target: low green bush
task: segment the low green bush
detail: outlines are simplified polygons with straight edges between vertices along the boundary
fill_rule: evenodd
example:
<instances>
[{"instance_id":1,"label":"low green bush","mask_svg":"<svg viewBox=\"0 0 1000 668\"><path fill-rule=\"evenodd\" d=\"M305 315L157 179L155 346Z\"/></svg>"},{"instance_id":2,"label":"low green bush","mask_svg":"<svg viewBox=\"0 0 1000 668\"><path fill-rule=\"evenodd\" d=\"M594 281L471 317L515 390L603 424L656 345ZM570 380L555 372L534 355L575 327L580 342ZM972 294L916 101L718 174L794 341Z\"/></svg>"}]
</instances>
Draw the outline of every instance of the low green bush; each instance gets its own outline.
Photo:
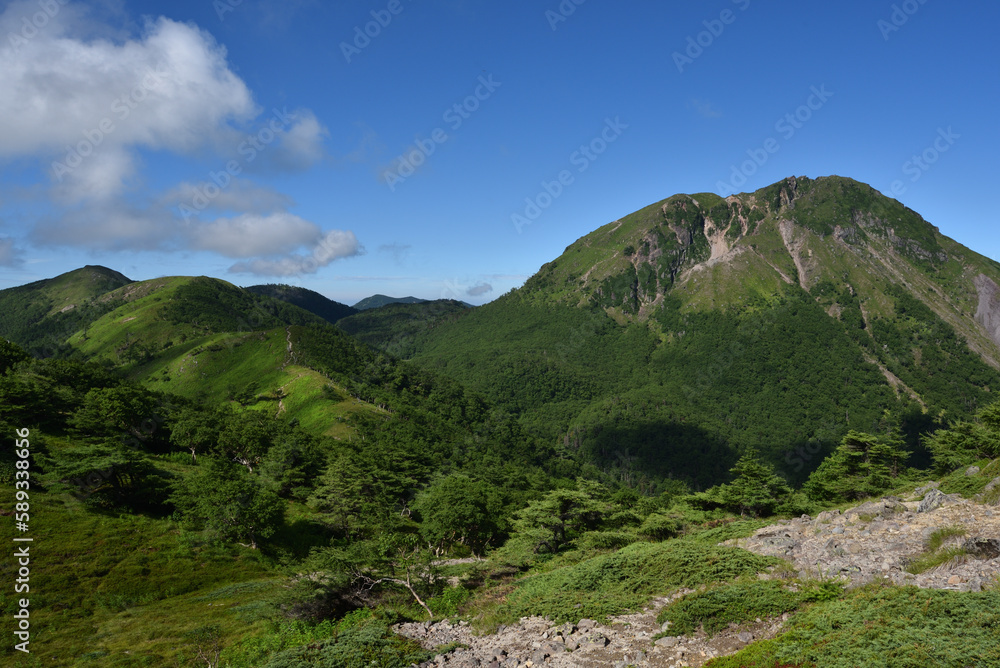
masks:
<instances>
[{"instance_id":1,"label":"low green bush","mask_svg":"<svg viewBox=\"0 0 1000 668\"><path fill-rule=\"evenodd\" d=\"M789 590L784 582L772 580L739 580L685 596L661 610L657 618L658 623L671 622L670 628L663 635L690 635L703 626L706 633L713 634L725 628L731 623L740 623L753 620L758 617L771 617L795 610L804 602L803 592Z\"/></svg>"},{"instance_id":2,"label":"low green bush","mask_svg":"<svg viewBox=\"0 0 1000 668\"><path fill-rule=\"evenodd\" d=\"M795 666L820 666L824 668L871 668L889 666L896 668L926 668L930 666L1000 666L1000 645L996 641L1000 623L1000 592L953 592L873 584L855 590L840 600L819 603L792 617L789 630L774 640L755 643L734 655L709 662L706 668L727 668Z\"/></svg>"},{"instance_id":3,"label":"low green bush","mask_svg":"<svg viewBox=\"0 0 1000 668\"><path fill-rule=\"evenodd\" d=\"M687 540L671 540L660 543L635 543L614 553L591 558L576 564L527 577L517 582L499 605L490 607L487 624L511 623L523 616L534 615L547 616L556 622L575 621L584 617L604 619L611 615L638 608L654 596L681 587L694 587L756 574L779 562L777 558L760 556L737 548L724 547Z\"/></svg>"}]
</instances>

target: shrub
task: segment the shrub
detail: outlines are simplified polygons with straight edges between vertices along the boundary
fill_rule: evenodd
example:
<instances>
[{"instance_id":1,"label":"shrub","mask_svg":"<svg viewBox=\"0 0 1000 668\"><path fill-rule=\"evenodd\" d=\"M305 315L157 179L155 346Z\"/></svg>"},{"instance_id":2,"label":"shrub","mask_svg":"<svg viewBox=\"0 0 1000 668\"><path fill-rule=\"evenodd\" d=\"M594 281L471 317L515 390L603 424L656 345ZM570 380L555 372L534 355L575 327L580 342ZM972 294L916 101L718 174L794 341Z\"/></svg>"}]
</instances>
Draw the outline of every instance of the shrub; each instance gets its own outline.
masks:
<instances>
[{"instance_id":1,"label":"shrub","mask_svg":"<svg viewBox=\"0 0 1000 668\"><path fill-rule=\"evenodd\" d=\"M713 634L725 628L731 623L740 623L760 617L776 616L796 609L803 602L804 594L786 589L785 583L778 581L742 580L685 596L662 610L657 617L657 623L673 622L669 629L664 635L684 635L693 633L702 626L706 633Z\"/></svg>"},{"instance_id":2,"label":"shrub","mask_svg":"<svg viewBox=\"0 0 1000 668\"><path fill-rule=\"evenodd\" d=\"M548 616L556 622L575 621L583 617L602 618L641 606L654 596L681 587L694 587L756 574L779 562L777 558L760 556L737 548L710 545L684 540L673 540L660 543L635 543L616 552L520 580L502 603L489 612L494 623L512 623L522 616L535 615Z\"/></svg>"},{"instance_id":3,"label":"shrub","mask_svg":"<svg viewBox=\"0 0 1000 668\"><path fill-rule=\"evenodd\" d=\"M711 668L798 666L821 666L825 668L853 668L857 666L892 666L896 668L925 668L929 666L974 666L1000 665L1000 647L996 642L997 629L1000 624L1000 592L964 593L919 589L915 587L890 587L874 584L855 590L842 600L820 603L792 617L790 631L775 639L754 644L734 655L711 661L707 666Z\"/></svg>"}]
</instances>

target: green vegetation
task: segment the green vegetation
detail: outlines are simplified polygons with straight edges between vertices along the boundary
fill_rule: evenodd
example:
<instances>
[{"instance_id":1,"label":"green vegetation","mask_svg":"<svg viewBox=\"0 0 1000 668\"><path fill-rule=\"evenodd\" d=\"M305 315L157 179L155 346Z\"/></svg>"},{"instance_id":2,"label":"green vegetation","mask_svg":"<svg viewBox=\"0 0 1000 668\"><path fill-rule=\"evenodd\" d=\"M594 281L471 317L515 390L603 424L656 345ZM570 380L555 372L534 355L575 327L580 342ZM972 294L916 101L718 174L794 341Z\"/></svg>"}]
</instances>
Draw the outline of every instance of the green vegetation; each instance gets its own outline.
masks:
<instances>
[{"instance_id":1,"label":"green vegetation","mask_svg":"<svg viewBox=\"0 0 1000 668\"><path fill-rule=\"evenodd\" d=\"M906 570L911 573L916 574L922 573L949 562L958 557L965 555L966 551L960 546L943 547L950 538L962 537L966 534L965 528L960 526L951 526L935 530L927 539L924 553L916 557L907 565Z\"/></svg>"},{"instance_id":2,"label":"green vegetation","mask_svg":"<svg viewBox=\"0 0 1000 668\"><path fill-rule=\"evenodd\" d=\"M828 457L810 477L804 487L806 494L816 501L834 502L853 501L882 494L897 486L897 479L903 472L908 453L902 447L902 441L895 434L877 436L851 431L845 436L837 450Z\"/></svg>"},{"instance_id":3,"label":"green vegetation","mask_svg":"<svg viewBox=\"0 0 1000 668\"><path fill-rule=\"evenodd\" d=\"M756 450L751 449L737 463L731 471L736 477L732 484L723 484L691 497L691 502L707 508L720 507L732 512L755 517L772 515L781 502L789 497L792 491L785 481L775 473L773 467L761 462Z\"/></svg>"},{"instance_id":4,"label":"green vegetation","mask_svg":"<svg viewBox=\"0 0 1000 668\"><path fill-rule=\"evenodd\" d=\"M712 587L702 592L686 596L661 610L657 618L658 623L672 622L669 628L663 635L682 635L693 634L700 628L711 635L725 628L731 623L741 623L753 620L758 617L773 617L795 610L809 599L810 592L791 591L787 583L775 580L739 580Z\"/></svg>"},{"instance_id":5,"label":"green vegetation","mask_svg":"<svg viewBox=\"0 0 1000 668\"><path fill-rule=\"evenodd\" d=\"M756 643L732 656L713 660L707 664L711 668L802 666L818 666L833 668L891 666L903 668L956 665L993 665L1000 662L1000 650L995 641L996 628L1000 621L1000 595L996 592L960 593L873 584L849 593L841 600L819 603L796 615L789 621L790 629L774 640Z\"/></svg>"},{"instance_id":6,"label":"green vegetation","mask_svg":"<svg viewBox=\"0 0 1000 668\"><path fill-rule=\"evenodd\" d=\"M753 575L777 563L777 559L755 555L740 549L706 545L694 541L673 540L660 543L636 543L611 553L520 579L499 603L492 601L484 612L487 624L510 623L525 615L544 615L556 622L576 621L583 617L599 619L639 608L653 597L683 587L693 587L730 580L746 575Z\"/></svg>"},{"instance_id":7,"label":"green vegetation","mask_svg":"<svg viewBox=\"0 0 1000 668\"><path fill-rule=\"evenodd\" d=\"M246 291L292 304L321 318L332 324L358 312L353 308L329 299L314 291L299 287L281 284L268 284L245 287Z\"/></svg>"},{"instance_id":8,"label":"green vegetation","mask_svg":"<svg viewBox=\"0 0 1000 668\"><path fill-rule=\"evenodd\" d=\"M409 359L416 351L416 339L429 331L444 321L454 321L468 311L469 307L461 302L453 300L438 300L413 304L401 303L392 303L376 308L370 308L341 319L337 321L337 326L344 331L370 346L378 348L400 359Z\"/></svg>"}]
</instances>

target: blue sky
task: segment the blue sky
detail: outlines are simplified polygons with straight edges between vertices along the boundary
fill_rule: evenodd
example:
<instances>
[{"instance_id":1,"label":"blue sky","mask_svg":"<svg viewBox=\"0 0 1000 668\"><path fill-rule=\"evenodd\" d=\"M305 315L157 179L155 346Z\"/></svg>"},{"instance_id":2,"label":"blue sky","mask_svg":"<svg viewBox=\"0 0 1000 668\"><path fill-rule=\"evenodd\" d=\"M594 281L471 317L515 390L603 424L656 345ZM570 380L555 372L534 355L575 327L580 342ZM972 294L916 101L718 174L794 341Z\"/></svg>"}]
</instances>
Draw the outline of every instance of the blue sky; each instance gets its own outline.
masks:
<instances>
[{"instance_id":1,"label":"blue sky","mask_svg":"<svg viewBox=\"0 0 1000 668\"><path fill-rule=\"evenodd\" d=\"M1000 135L997 122L1000 7L995 4L933 1L806 3L723 0L699 3L581 0L504 3L473 0L382 0L329 3L307 0L100 1L31 0L0 3L0 289L52 276L86 264L104 264L138 280L164 275L211 275L242 285L275 282L303 285L347 304L374 293L456 298L480 305L517 286L576 239L605 223L678 192L750 191L791 175L845 175L898 198L959 242L1000 260L1000 234L993 197Z\"/></svg>"}]
</instances>

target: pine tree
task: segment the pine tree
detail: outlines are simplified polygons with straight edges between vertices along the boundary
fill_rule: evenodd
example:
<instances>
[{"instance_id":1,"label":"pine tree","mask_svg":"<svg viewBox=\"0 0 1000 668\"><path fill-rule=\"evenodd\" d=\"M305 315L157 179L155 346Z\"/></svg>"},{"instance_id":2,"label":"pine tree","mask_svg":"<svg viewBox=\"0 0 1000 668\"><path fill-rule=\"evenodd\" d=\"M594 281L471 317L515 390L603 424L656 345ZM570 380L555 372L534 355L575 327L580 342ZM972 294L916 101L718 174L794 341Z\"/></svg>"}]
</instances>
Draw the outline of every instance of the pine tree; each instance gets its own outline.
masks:
<instances>
[{"instance_id":1,"label":"pine tree","mask_svg":"<svg viewBox=\"0 0 1000 668\"><path fill-rule=\"evenodd\" d=\"M725 507L730 510L745 515L760 516L772 514L779 501L791 493L791 489L782 477L776 474L774 468L761 460L757 450L750 447L730 471L737 476L731 484L721 486L720 495Z\"/></svg>"}]
</instances>

